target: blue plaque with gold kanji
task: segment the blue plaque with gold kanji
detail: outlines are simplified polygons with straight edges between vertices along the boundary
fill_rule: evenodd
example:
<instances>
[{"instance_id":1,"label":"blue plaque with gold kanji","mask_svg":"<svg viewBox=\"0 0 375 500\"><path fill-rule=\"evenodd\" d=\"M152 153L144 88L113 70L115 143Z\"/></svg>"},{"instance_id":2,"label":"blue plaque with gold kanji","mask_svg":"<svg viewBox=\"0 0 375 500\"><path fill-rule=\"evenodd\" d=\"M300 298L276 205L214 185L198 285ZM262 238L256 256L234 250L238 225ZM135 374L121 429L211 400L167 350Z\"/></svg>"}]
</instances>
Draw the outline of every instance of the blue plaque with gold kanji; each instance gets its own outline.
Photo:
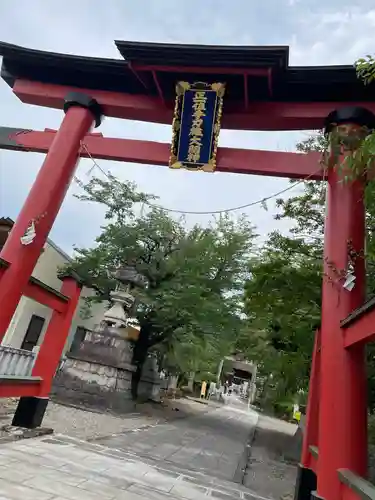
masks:
<instances>
[{"instance_id":1,"label":"blue plaque with gold kanji","mask_svg":"<svg viewBox=\"0 0 375 500\"><path fill-rule=\"evenodd\" d=\"M221 83L208 84L201 82L190 84L186 82L179 82L176 87L176 99L172 131L171 152L169 166L173 168L185 168L194 170L215 171L217 148L220 129L225 85Z\"/></svg>"}]
</instances>

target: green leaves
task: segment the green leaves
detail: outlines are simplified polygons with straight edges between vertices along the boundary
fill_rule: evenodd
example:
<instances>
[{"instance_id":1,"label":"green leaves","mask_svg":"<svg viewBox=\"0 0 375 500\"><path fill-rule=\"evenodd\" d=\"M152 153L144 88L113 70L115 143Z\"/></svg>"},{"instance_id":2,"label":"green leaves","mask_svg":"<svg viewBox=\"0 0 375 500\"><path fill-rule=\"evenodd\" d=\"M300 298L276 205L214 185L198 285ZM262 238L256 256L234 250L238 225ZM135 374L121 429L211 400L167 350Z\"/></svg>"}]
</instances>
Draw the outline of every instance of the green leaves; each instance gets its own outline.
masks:
<instances>
[{"instance_id":1,"label":"green leaves","mask_svg":"<svg viewBox=\"0 0 375 500\"><path fill-rule=\"evenodd\" d=\"M226 215L213 219L208 227L195 226L189 229L182 218L177 220L161 209L146 205L153 196L139 192L134 184L120 182L111 175L107 180L93 179L84 188L86 193L79 198L84 202L97 202L105 207L107 224L103 229L93 248L77 248L75 260L71 267L89 282L99 293L93 300L110 299L110 291L117 285L111 274L119 267L130 262L148 279L149 287L140 293L137 316L141 326L142 345L135 352L144 351L151 348L158 349L168 362L168 366L178 372L197 371L202 364L218 363L221 356L230 352L243 325L241 314L243 310L242 298L244 281L248 276L247 263L252 252L255 235L253 226L244 218L233 219ZM137 209L144 203L143 210Z\"/></svg>"},{"instance_id":2,"label":"green leaves","mask_svg":"<svg viewBox=\"0 0 375 500\"><path fill-rule=\"evenodd\" d=\"M355 64L355 68L357 73L357 77L364 82L365 86L369 84L375 79L375 60L373 56L368 55L363 58L358 59Z\"/></svg>"},{"instance_id":3,"label":"green leaves","mask_svg":"<svg viewBox=\"0 0 375 500\"><path fill-rule=\"evenodd\" d=\"M320 323L321 288L324 221L325 182L306 181L300 194L286 200L276 200L279 211L275 220L287 219L295 222L288 237L276 231L271 233L261 251L250 260L249 267L251 278L246 282L244 299L246 312L249 318L248 329L239 339L239 346L246 350L246 340L248 345L247 355L259 362L259 373L267 379L272 376L265 389L271 399L284 400L307 388L314 335L316 329ZM297 146L298 151L307 152L311 150L323 151L325 147L325 138L318 134L304 141Z\"/></svg>"},{"instance_id":4,"label":"green leaves","mask_svg":"<svg viewBox=\"0 0 375 500\"><path fill-rule=\"evenodd\" d=\"M294 373L294 377L288 377L288 390L296 391L305 387L308 379L308 363L311 355L314 331L320 323L321 261L315 257L319 250L312 245L274 232L270 237L260 255L253 259L250 264L250 270L252 277L246 284L245 291L245 308L250 320L250 329L263 332L261 343L264 349L260 351L260 359L266 364L268 369L273 373L278 369L282 372ZM280 364L275 363L276 358Z\"/></svg>"},{"instance_id":5,"label":"green leaves","mask_svg":"<svg viewBox=\"0 0 375 500\"><path fill-rule=\"evenodd\" d=\"M249 269L251 276L245 287L245 309L249 318L249 329L240 336L238 342L241 349L245 349L248 343L248 354L260 362L260 374L266 377L273 375L272 382L267 385L268 397L282 400L302 389L307 389L314 333L320 322L324 222L325 214L325 194L326 182L306 181L303 185L303 191L297 195L286 200L277 200L277 206L279 210L276 220L287 219L294 223L289 236L285 236L276 231L270 234L261 252L251 259ZM375 189L373 182L368 182L365 193L367 235L366 246L367 278L368 293L373 295L375 287ZM375 349L370 345L368 349L369 404L370 408L375 408ZM326 146L325 139L322 134L317 134L297 145L299 151L323 151ZM370 135L365 140L362 148L358 153L361 161L370 167L375 150L375 135ZM349 160L357 161L359 157L348 155ZM356 172L354 164L351 172Z\"/></svg>"}]
</instances>

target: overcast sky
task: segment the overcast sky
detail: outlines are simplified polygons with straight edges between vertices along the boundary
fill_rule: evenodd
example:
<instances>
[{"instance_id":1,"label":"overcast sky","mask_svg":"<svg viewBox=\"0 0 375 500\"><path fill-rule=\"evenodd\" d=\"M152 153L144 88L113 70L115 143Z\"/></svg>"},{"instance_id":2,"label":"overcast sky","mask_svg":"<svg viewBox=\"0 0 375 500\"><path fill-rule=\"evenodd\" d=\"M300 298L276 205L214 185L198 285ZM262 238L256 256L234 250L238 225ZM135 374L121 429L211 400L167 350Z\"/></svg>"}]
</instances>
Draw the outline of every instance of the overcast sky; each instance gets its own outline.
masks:
<instances>
[{"instance_id":1,"label":"overcast sky","mask_svg":"<svg viewBox=\"0 0 375 500\"><path fill-rule=\"evenodd\" d=\"M114 39L157 42L242 45L290 45L290 65L352 64L358 57L374 52L375 5L373 0L359 0L357 8L352 0L265 0L258 2L247 0L110 0L65 0L61 2L42 0L19 0L15 2L0 2L0 40L31 48L82 55L116 58L120 57L113 42ZM123 179L133 180L144 190L158 194L162 206L184 210L215 210L243 204L265 197L284 188L288 181L261 177L217 173L212 175L170 170L166 168L105 162L101 161L101 166ZM16 217L43 160L43 155L0 151L0 215ZM103 211L73 199L78 188L72 185L52 231L51 238L66 251L71 252L73 245L91 245L103 220ZM35 129L58 128L63 112L21 104L1 79L0 84L0 125ZM248 148L292 151L296 142L308 133L264 133L227 131L223 130L220 137L220 145ZM107 136L147 139L169 142L171 134L170 126L107 119L99 129ZM263 237L271 230L277 228L286 229L286 225L273 220L273 205L267 213L260 207L249 208L246 212ZM80 162L78 174L84 181L92 164L87 160ZM192 221L207 222L207 217L188 217Z\"/></svg>"}]
</instances>

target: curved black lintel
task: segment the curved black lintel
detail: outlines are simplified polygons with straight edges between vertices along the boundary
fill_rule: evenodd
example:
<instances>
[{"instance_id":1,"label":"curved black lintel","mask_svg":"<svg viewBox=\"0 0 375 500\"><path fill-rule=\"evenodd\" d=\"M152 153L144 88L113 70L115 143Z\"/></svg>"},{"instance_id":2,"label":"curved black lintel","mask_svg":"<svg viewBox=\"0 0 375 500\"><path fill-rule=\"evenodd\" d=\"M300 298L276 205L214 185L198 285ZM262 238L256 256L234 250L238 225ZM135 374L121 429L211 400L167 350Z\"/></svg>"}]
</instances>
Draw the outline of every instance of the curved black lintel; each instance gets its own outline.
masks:
<instances>
[{"instance_id":1,"label":"curved black lintel","mask_svg":"<svg viewBox=\"0 0 375 500\"><path fill-rule=\"evenodd\" d=\"M243 72L256 68L266 68L270 71L268 76L251 75L250 71L247 84L248 96L254 101L265 102L269 101L292 102L375 102L374 92L375 84L365 85L357 78L354 66L294 67L288 65L289 48L285 46L270 47L266 46L260 47L249 46L235 47L165 44L117 41L116 46L124 59L111 59L79 56L35 50L6 43L0 41L0 54L3 58L1 73L2 78L12 87L17 79L78 89L96 90L159 97L161 91L166 102L174 100L174 91L177 81L183 79L187 81L226 81L228 90L226 97L226 108L242 106L245 98ZM160 87L155 82L155 73ZM197 67L192 73L191 66ZM235 74L229 70L238 70ZM269 88L271 81L272 93ZM212 71L216 67L218 72Z\"/></svg>"},{"instance_id":2,"label":"curved black lintel","mask_svg":"<svg viewBox=\"0 0 375 500\"><path fill-rule=\"evenodd\" d=\"M3 42L0 42L0 56L2 56L1 76L8 85L13 88L15 81L21 79L49 84L55 84L73 87L114 91L125 91L131 93L136 93L139 86L138 80L129 67L128 63L122 59L99 58L57 53L31 49Z\"/></svg>"},{"instance_id":3,"label":"curved black lintel","mask_svg":"<svg viewBox=\"0 0 375 500\"><path fill-rule=\"evenodd\" d=\"M81 56L69 54L60 53L28 48L0 41L0 56L13 60L24 60L32 64L35 63L41 64L42 63L47 66L59 64L60 65L80 65L85 67L100 68L104 69L104 65L107 70L112 67L117 69L124 68L124 64L127 65L125 61L121 59L102 58Z\"/></svg>"},{"instance_id":4,"label":"curved black lintel","mask_svg":"<svg viewBox=\"0 0 375 500\"><path fill-rule=\"evenodd\" d=\"M180 44L125 41L116 40L115 43L117 48L125 60L138 64L162 66L168 65L183 66L230 68L243 68L260 67L280 69L284 70L288 67L289 55L289 46L239 46L229 45L225 46L215 45Z\"/></svg>"}]
</instances>

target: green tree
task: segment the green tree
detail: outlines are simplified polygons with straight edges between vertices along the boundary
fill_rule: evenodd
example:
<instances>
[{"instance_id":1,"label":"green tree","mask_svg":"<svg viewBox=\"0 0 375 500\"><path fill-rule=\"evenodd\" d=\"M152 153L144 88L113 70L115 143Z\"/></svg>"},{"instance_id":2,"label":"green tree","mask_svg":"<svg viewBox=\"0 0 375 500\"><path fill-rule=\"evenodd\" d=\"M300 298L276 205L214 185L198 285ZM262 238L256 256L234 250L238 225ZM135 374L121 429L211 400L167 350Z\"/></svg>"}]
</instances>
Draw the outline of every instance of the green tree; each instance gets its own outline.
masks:
<instances>
[{"instance_id":1,"label":"green tree","mask_svg":"<svg viewBox=\"0 0 375 500\"><path fill-rule=\"evenodd\" d=\"M249 316L251 329L262 331L258 345L254 352L258 354L264 373L275 373L274 379L281 381L275 389L278 398L307 387L312 350L314 330L319 326L320 315L322 270L326 182L307 181L303 183L303 192L286 200L278 200L277 205L280 210L276 220L287 219L294 221L290 236L284 236L277 232L271 234L262 251L251 263L250 269L252 277L245 286L245 303ZM375 248L375 193L374 182L368 182L365 193L366 223L367 294L372 296L375 283L375 268L374 264ZM375 408L375 347L371 343L367 349L369 388L369 409ZM298 150L303 152L314 151L324 152L327 140L319 133L298 144Z\"/></svg>"},{"instance_id":2,"label":"green tree","mask_svg":"<svg viewBox=\"0 0 375 500\"><path fill-rule=\"evenodd\" d=\"M219 361L233 349L233 334L231 330L227 335L210 336L190 334L181 335L178 339L173 339L165 353L164 366L169 373L180 376L182 381L186 383L193 375L193 380L201 380L206 378L207 374L211 374L211 378L216 378Z\"/></svg>"},{"instance_id":3,"label":"green tree","mask_svg":"<svg viewBox=\"0 0 375 500\"><path fill-rule=\"evenodd\" d=\"M252 277L247 283L245 289L245 305L252 330L262 331L260 356L264 370L276 372L280 385L284 385L287 393L294 393L307 386L314 334L320 323L321 277L321 261L309 253L316 253L316 248L312 250L310 245L273 232L259 257L251 260L250 267Z\"/></svg>"},{"instance_id":4,"label":"green tree","mask_svg":"<svg viewBox=\"0 0 375 500\"><path fill-rule=\"evenodd\" d=\"M277 200L279 212L276 216L276 220L287 219L294 221L290 234L286 236L277 231L271 233L259 254L250 260L250 269L251 277L245 285L245 307L249 322L250 348L259 362L260 374L268 380L272 396L276 402L290 399L300 390L307 390L314 334L320 323L323 235L324 222L325 182L307 181L303 184L303 192L286 200L282 199ZM318 134L297 145L299 151L306 152L314 150L322 152L325 148L325 138ZM246 342L240 337L239 341Z\"/></svg>"},{"instance_id":5,"label":"green tree","mask_svg":"<svg viewBox=\"0 0 375 500\"><path fill-rule=\"evenodd\" d=\"M141 295L137 315L140 325L140 335L134 347L133 361L138 368L133 378L133 396L136 397L141 370L149 350L157 346L167 352L180 343L203 338L210 339L211 345L228 339L229 332L234 343L241 320L243 286L247 271L246 265L251 253L255 236L253 228L245 218L234 220L225 215L216 219L207 227L194 226L190 230L183 219L175 220L163 210L147 205L140 215L136 211L140 203L148 204L153 197L137 191L136 185L121 182L110 176L107 180L93 179L84 188L86 193L79 198L86 202L102 204L105 208L105 215L108 222L97 239L94 248L76 248L76 257L71 267L97 290L96 300L108 300L115 285L111 272L127 263L131 263L148 279L148 287Z\"/></svg>"}]
</instances>

